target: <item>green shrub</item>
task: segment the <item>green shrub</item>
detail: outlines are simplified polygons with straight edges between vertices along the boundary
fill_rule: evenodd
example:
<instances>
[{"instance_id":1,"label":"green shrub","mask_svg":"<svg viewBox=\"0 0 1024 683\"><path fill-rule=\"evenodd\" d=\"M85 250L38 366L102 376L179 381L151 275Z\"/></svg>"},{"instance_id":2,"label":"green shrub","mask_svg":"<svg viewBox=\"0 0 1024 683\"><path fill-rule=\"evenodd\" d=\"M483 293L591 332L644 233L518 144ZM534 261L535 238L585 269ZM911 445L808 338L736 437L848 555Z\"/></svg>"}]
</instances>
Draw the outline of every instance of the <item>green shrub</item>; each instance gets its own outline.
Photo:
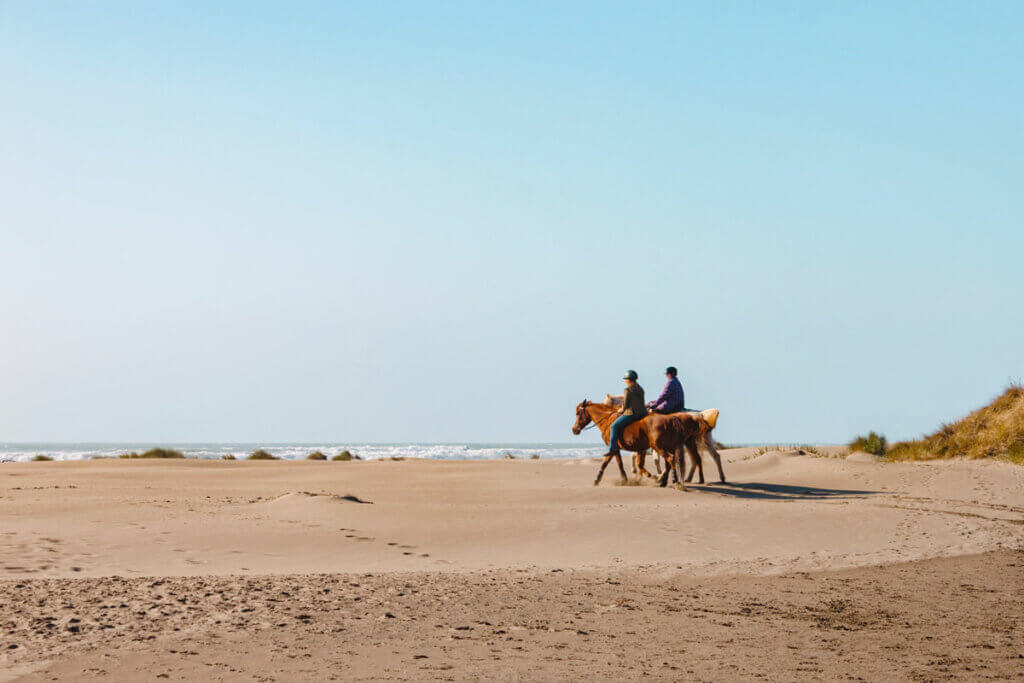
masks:
<instances>
[{"instance_id":1,"label":"green shrub","mask_svg":"<svg viewBox=\"0 0 1024 683\"><path fill-rule=\"evenodd\" d=\"M1010 446L1006 452L1006 456L1010 461L1020 465L1024 465L1024 442L1019 442Z\"/></svg>"},{"instance_id":2,"label":"green shrub","mask_svg":"<svg viewBox=\"0 0 1024 683\"><path fill-rule=\"evenodd\" d=\"M319 451L315 451L311 453L305 458L308 460L313 460L322 461L327 460L327 456L323 453Z\"/></svg>"},{"instance_id":3,"label":"green shrub","mask_svg":"<svg viewBox=\"0 0 1024 683\"><path fill-rule=\"evenodd\" d=\"M263 449L258 449L250 454L248 458L250 460L277 460L280 459Z\"/></svg>"},{"instance_id":4,"label":"green shrub","mask_svg":"<svg viewBox=\"0 0 1024 683\"><path fill-rule=\"evenodd\" d=\"M181 459L186 458L182 452L171 449L153 448L141 454L134 452L118 456L123 459Z\"/></svg>"},{"instance_id":5,"label":"green shrub","mask_svg":"<svg viewBox=\"0 0 1024 683\"><path fill-rule=\"evenodd\" d=\"M849 443L849 448L851 452L855 452L859 451L879 456L885 456L887 449L887 441L884 435L880 435L872 431L866 436L859 436Z\"/></svg>"},{"instance_id":6,"label":"green shrub","mask_svg":"<svg viewBox=\"0 0 1024 683\"><path fill-rule=\"evenodd\" d=\"M357 458L347 450L343 450L343 451L339 453L331 458L332 461L350 461Z\"/></svg>"},{"instance_id":7,"label":"green shrub","mask_svg":"<svg viewBox=\"0 0 1024 683\"><path fill-rule=\"evenodd\" d=\"M34 462L46 462L53 461L52 457L42 454L36 454L31 460Z\"/></svg>"}]
</instances>

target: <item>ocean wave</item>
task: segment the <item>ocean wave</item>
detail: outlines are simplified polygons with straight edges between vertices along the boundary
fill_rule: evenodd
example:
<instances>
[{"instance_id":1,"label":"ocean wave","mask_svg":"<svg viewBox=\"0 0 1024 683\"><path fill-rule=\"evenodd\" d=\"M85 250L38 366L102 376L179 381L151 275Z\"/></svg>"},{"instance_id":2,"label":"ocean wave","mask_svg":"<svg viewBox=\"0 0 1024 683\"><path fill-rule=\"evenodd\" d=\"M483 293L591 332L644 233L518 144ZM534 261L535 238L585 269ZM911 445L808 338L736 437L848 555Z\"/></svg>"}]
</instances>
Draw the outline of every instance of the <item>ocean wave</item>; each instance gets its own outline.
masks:
<instances>
[{"instance_id":1,"label":"ocean wave","mask_svg":"<svg viewBox=\"0 0 1024 683\"><path fill-rule=\"evenodd\" d=\"M280 443L276 444L254 443L212 443L208 444L155 444L160 447L180 450L187 458L204 459L221 459L227 456L243 459L261 447L283 460L302 460L313 451L321 451L329 457L347 450L365 460L400 458L444 460L493 460L507 457L526 458L536 455L544 459L567 459L593 457L603 454L606 449L601 445L544 443L526 444L486 443L442 444L412 443L377 444L371 443ZM55 461L69 461L116 457L131 452L144 452L155 445L138 443L72 444L0 444L0 462L19 462L30 461L37 456L44 456Z\"/></svg>"}]
</instances>

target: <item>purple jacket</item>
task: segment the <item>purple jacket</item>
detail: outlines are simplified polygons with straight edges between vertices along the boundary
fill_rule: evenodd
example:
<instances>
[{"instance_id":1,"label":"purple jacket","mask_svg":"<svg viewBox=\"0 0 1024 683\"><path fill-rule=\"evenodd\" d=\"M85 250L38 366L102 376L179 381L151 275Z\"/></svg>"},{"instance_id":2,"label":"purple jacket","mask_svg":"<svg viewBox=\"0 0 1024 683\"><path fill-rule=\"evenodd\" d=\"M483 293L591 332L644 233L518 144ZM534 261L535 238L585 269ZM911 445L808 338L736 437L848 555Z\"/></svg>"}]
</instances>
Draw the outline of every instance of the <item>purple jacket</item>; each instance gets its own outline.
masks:
<instances>
[{"instance_id":1,"label":"purple jacket","mask_svg":"<svg viewBox=\"0 0 1024 683\"><path fill-rule=\"evenodd\" d=\"M653 409L671 412L682 411L685 405L684 392L678 378L672 378L666 384L663 390L657 399L649 406Z\"/></svg>"}]
</instances>

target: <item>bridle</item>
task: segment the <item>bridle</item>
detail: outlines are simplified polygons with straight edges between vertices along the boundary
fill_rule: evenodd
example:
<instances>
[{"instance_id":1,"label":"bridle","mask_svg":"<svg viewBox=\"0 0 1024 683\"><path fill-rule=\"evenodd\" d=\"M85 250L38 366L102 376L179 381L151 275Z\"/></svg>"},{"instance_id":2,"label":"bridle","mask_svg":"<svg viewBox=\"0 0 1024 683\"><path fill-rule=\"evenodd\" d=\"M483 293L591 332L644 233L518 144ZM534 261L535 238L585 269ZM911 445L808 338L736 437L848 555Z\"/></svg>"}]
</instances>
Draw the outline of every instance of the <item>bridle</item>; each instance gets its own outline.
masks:
<instances>
[{"instance_id":1,"label":"bridle","mask_svg":"<svg viewBox=\"0 0 1024 683\"><path fill-rule=\"evenodd\" d=\"M580 430L581 433L595 427L599 427L603 429L602 423L616 416L616 411L612 411L607 415L599 420L594 418L587 412L588 417L591 419L591 424ZM581 410L582 408L585 412L587 407L594 404L588 400L584 400L581 405Z\"/></svg>"}]
</instances>

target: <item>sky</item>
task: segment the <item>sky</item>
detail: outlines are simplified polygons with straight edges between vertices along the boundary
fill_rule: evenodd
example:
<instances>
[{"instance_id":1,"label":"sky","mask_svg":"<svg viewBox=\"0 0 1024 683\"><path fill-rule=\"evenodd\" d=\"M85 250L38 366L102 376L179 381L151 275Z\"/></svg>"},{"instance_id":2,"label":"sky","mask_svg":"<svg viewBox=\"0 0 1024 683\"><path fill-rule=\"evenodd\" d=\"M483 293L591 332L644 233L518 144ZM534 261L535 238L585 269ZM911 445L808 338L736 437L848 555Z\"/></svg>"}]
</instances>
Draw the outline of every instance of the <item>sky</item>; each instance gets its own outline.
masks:
<instances>
[{"instance_id":1,"label":"sky","mask_svg":"<svg viewBox=\"0 0 1024 683\"><path fill-rule=\"evenodd\" d=\"M660 392L665 365L678 366L690 407L721 410L716 437L730 443L838 443L873 428L895 439L916 437L983 404L1024 373L1024 4L1015 2L267 3L0 2L0 441L315 441L568 442L576 403L621 390L623 371L635 368L649 397Z\"/></svg>"}]
</instances>

